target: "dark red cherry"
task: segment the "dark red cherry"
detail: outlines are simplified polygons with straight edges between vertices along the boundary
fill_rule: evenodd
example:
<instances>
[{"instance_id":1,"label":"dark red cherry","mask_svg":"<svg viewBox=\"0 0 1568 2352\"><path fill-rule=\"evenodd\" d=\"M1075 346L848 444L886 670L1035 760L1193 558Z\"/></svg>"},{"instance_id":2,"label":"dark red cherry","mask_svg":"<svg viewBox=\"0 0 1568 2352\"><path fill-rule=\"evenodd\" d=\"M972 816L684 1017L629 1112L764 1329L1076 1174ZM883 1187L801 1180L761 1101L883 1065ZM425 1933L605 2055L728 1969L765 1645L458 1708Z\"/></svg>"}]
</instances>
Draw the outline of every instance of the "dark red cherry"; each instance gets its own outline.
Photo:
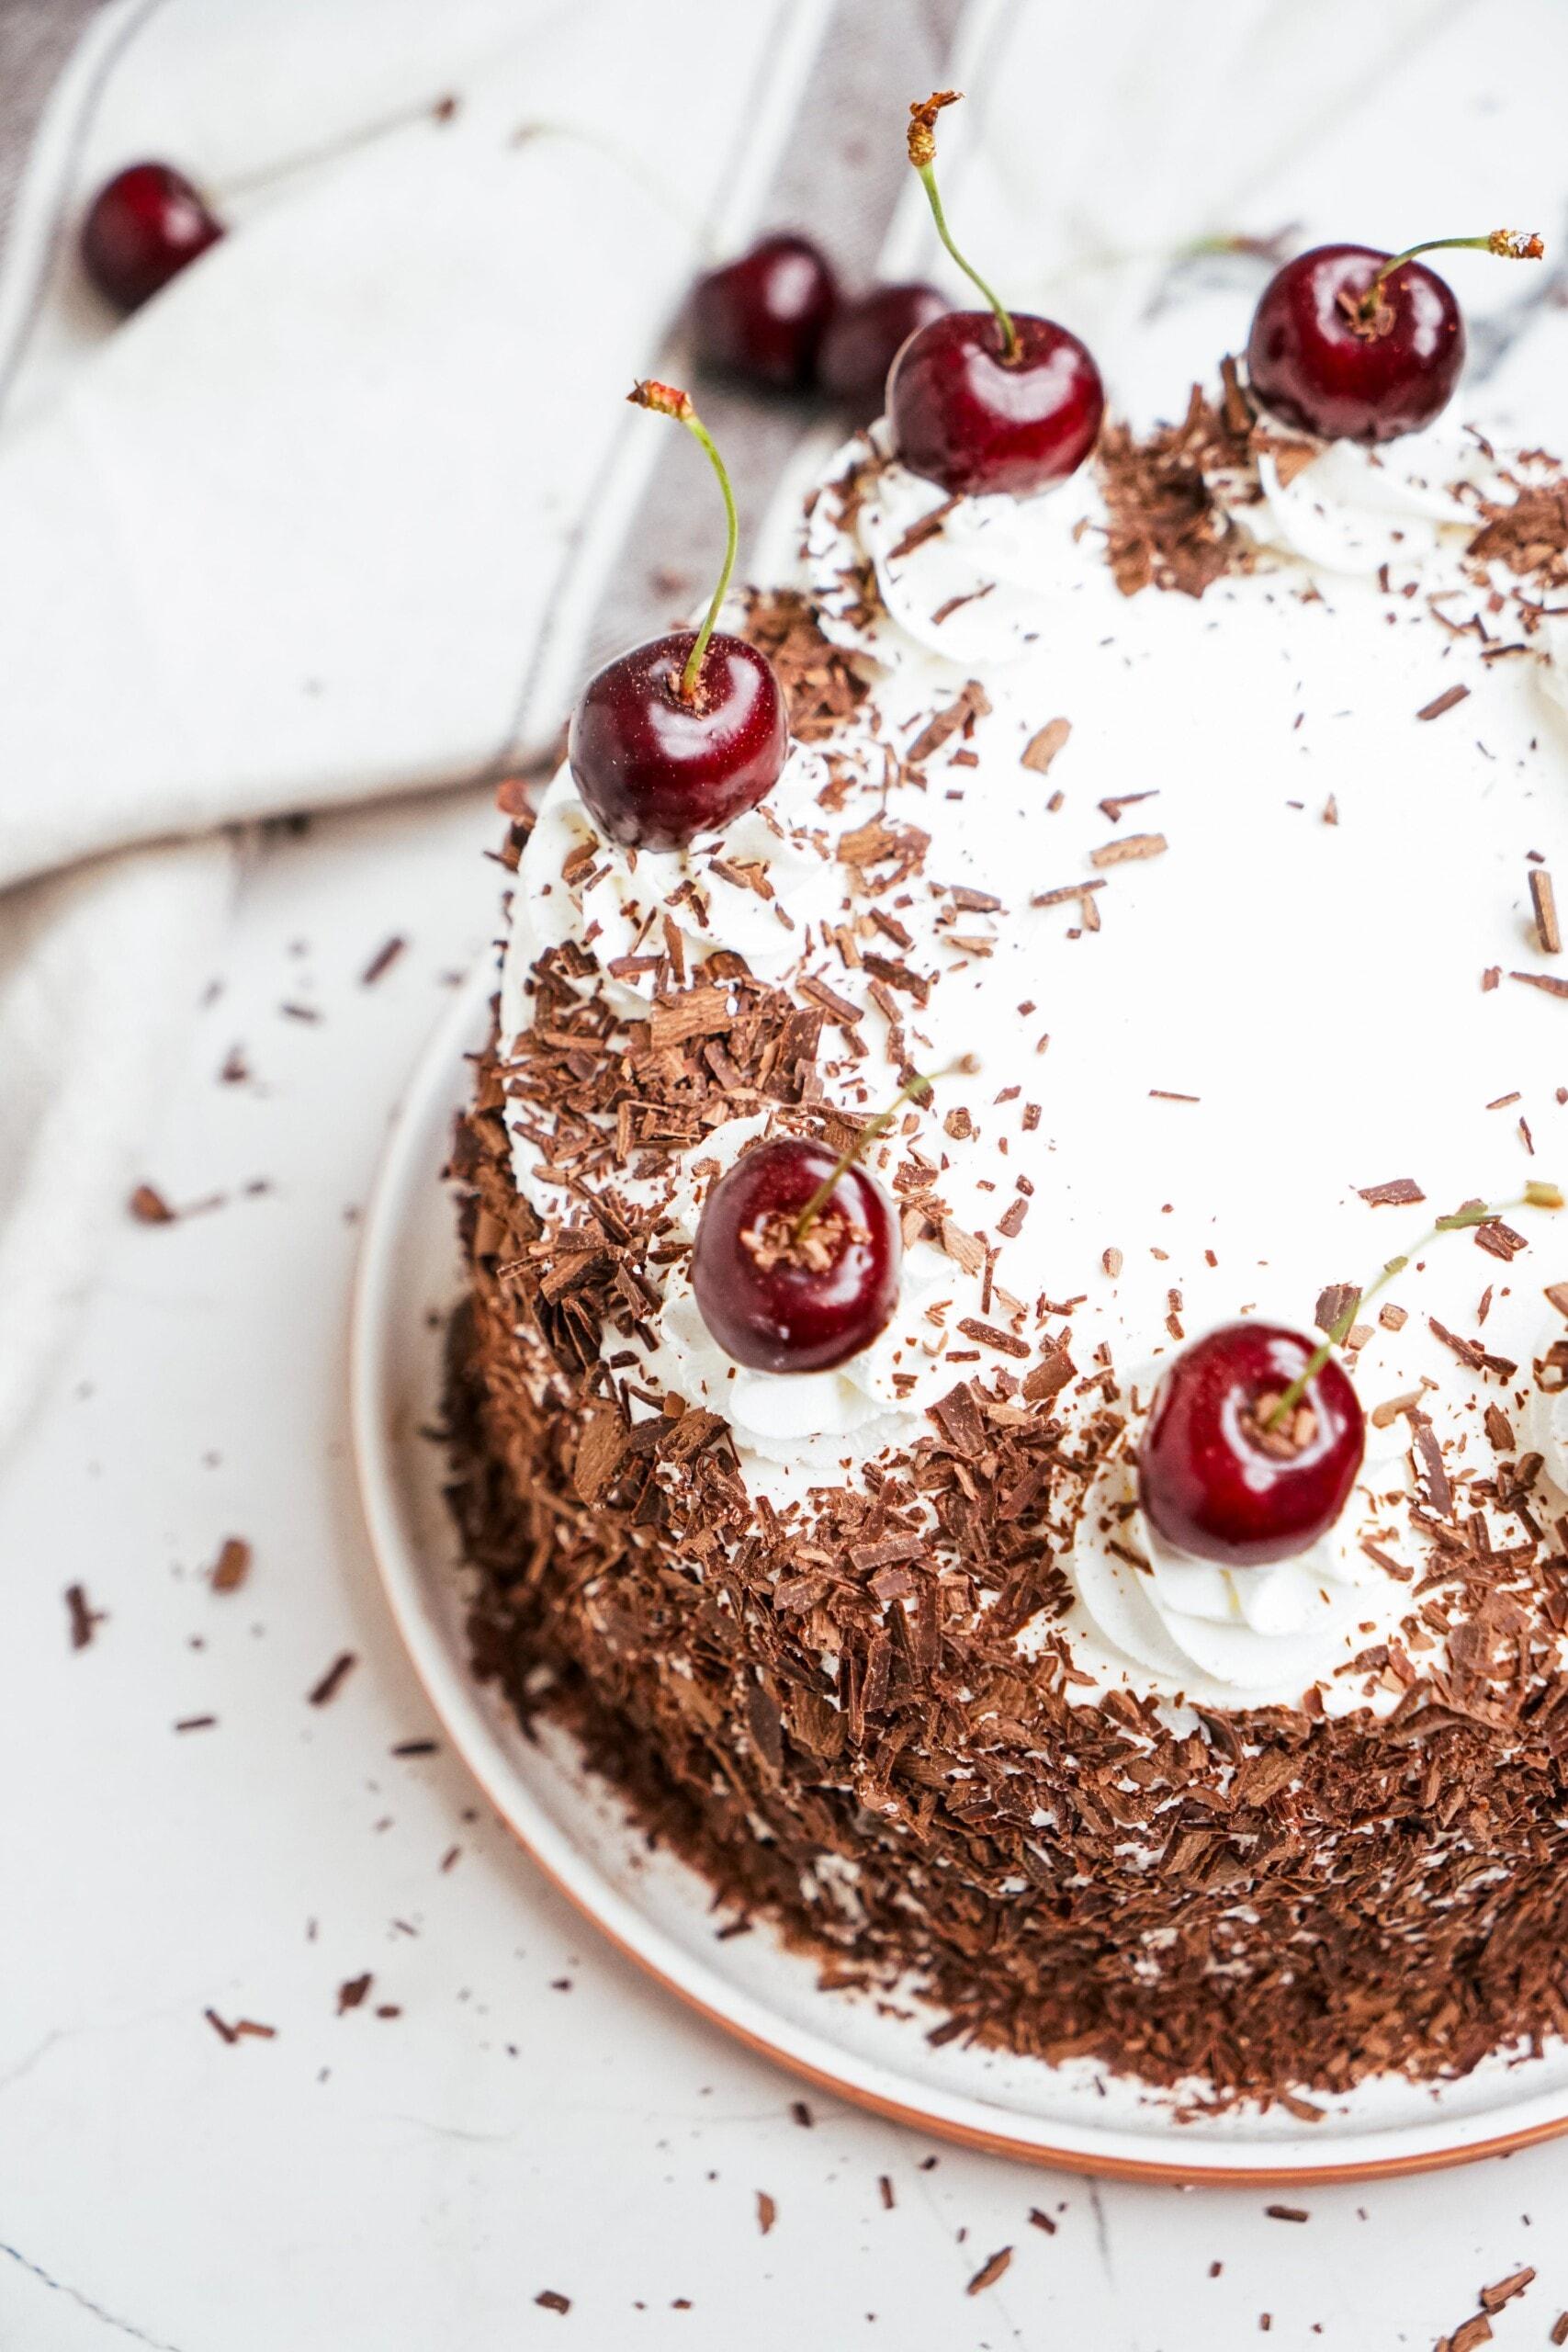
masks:
<instances>
[{"instance_id":1,"label":"dark red cherry","mask_svg":"<svg viewBox=\"0 0 1568 2352\"><path fill-rule=\"evenodd\" d=\"M749 1368L779 1374L830 1370L866 1348L886 1327L897 1302L901 1250L897 1215L880 1183L858 1164L843 1168L803 1236L797 1231L802 1213L840 1163L831 1148L807 1138L784 1137L752 1146L714 1186L701 1214L692 1261L692 1285L704 1321L724 1352Z\"/></svg>"},{"instance_id":2,"label":"dark red cherry","mask_svg":"<svg viewBox=\"0 0 1568 2352\"><path fill-rule=\"evenodd\" d=\"M81 233L81 254L89 278L107 300L124 313L136 310L223 235L225 230L185 175L164 164L145 161L124 169L103 187L89 209Z\"/></svg>"},{"instance_id":3,"label":"dark red cherry","mask_svg":"<svg viewBox=\"0 0 1568 2352\"><path fill-rule=\"evenodd\" d=\"M885 285L841 305L824 336L818 361L818 379L823 390L863 423L884 413L888 370L902 345L915 332L949 310L948 299L929 284L911 282Z\"/></svg>"},{"instance_id":4,"label":"dark red cherry","mask_svg":"<svg viewBox=\"0 0 1568 2352\"><path fill-rule=\"evenodd\" d=\"M1258 401L1282 423L1322 437L1376 444L1430 425L1452 397L1465 358L1466 338L1459 306L1450 286L1421 262L1406 262L1390 275L1369 303L1364 299L1389 254L1358 244L1320 246L1284 265L1266 288L1252 322L1247 352L1250 387Z\"/></svg>"},{"instance_id":5,"label":"dark red cherry","mask_svg":"<svg viewBox=\"0 0 1568 2352\"><path fill-rule=\"evenodd\" d=\"M1004 358L1003 330L992 312L952 311L928 322L897 352L887 382L887 411L897 453L908 468L954 493L1004 492L1021 495L1047 489L1068 478L1093 448L1105 402L1100 370L1085 345L1070 332L1048 320L1020 312L1011 314L1018 347L1012 359Z\"/></svg>"},{"instance_id":6,"label":"dark red cherry","mask_svg":"<svg viewBox=\"0 0 1568 2352\"><path fill-rule=\"evenodd\" d=\"M817 245L803 236L778 233L761 240L743 256L699 280L692 296L691 319L694 351L700 366L707 372L728 374L772 389L800 390L813 383L819 346L838 302L838 286L831 267Z\"/></svg>"},{"instance_id":7,"label":"dark red cherry","mask_svg":"<svg viewBox=\"0 0 1568 2352\"><path fill-rule=\"evenodd\" d=\"M1325 1362L1278 1428L1266 1428L1269 1416L1314 1353L1313 1341L1286 1329L1245 1322L1220 1328L1185 1349L1163 1374L1154 1395L1140 1451L1139 1483L1143 1511L1159 1537L1183 1553L1235 1569L1266 1564L1300 1553L1335 1524L1349 1495L1363 1459L1365 1427L1361 1405L1347 1374L1332 1358Z\"/></svg>"},{"instance_id":8,"label":"dark red cherry","mask_svg":"<svg viewBox=\"0 0 1568 2352\"><path fill-rule=\"evenodd\" d=\"M627 846L663 851L683 847L700 833L716 831L759 802L778 779L789 746L786 707L778 678L765 654L734 636L716 631L709 640L693 697L681 692L682 672L695 641L695 631L682 631L646 643L612 661L588 684L571 717L568 747L570 768L583 802L604 835Z\"/></svg>"}]
</instances>

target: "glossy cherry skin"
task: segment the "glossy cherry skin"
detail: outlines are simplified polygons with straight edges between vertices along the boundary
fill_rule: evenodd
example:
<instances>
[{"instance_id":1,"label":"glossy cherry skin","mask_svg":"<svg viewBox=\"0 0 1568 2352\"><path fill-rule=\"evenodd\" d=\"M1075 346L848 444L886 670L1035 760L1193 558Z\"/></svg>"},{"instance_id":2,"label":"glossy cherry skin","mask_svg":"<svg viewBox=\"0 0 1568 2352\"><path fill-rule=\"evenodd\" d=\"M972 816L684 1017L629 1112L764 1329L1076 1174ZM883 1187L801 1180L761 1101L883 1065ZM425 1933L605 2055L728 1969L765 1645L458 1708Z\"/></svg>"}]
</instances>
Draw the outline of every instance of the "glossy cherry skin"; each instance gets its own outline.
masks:
<instances>
[{"instance_id":1,"label":"glossy cherry skin","mask_svg":"<svg viewBox=\"0 0 1568 2352\"><path fill-rule=\"evenodd\" d=\"M787 709L777 674L764 654L739 638L716 631L709 640L694 698L685 701L679 687L695 634L686 630L647 642L605 665L586 686L570 718L567 756L581 798L603 833L626 846L660 851L678 850L704 832L717 831L761 799L779 777L788 748Z\"/></svg>"},{"instance_id":2,"label":"glossy cherry skin","mask_svg":"<svg viewBox=\"0 0 1568 2352\"><path fill-rule=\"evenodd\" d=\"M884 285L841 305L823 338L818 369L820 387L859 421L869 422L884 413L888 370L908 337L951 308L945 297L931 285L912 282Z\"/></svg>"},{"instance_id":3,"label":"glossy cherry skin","mask_svg":"<svg viewBox=\"0 0 1568 2352\"><path fill-rule=\"evenodd\" d=\"M1259 1443L1258 1423L1306 1364L1314 1342L1288 1329L1246 1321L1220 1328L1184 1349L1162 1375L1151 1404L1139 1457L1140 1498L1145 1517L1163 1541L1186 1554L1238 1570L1300 1554L1335 1524L1350 1493L1364 1457L1365 1422L1359 1398L1344 1370L1330 1358L1309 1384L1301 1403L1311 1409L1294 1447L1286 1439Z\"/></svg>"},{"instance_id":4,"label":"glossy cherry skin","mask_svg":"<svg viewBox=\"0 0 1568 2352\"><path fill-rule=\"evenodd\" d=\"M763 239L743 256L699 280L691 300L691 322L695 353L701 368L774 390L802 390L813 384L822 338L839 303L838 285L829 262L812 241L799 235L777 234Z\"/></svg>"},{"instance_id":5,"label":"glossy cherry skin","mask_svg":"<svg viewBox=\"0 0 1568 2352\"><path fill-rule=\"evenodd\" d=\"M716 1341L734 1361L750 1369L778 1373L820 1372L840 1365L869 1345L886 1327L898 1296L901 1245L897 1215L880 1183L858 1164L843 1171L803 1243L794 1244L793 1224L835 1166L838 1155L822 1143L783 1136L750 1147L713 1187L701 1214L692 1261L692 1282L698 1309Z\"/></svg>"},{"instance_id":6,"label":"glossy cherry skin","mask_svg":"<svg viewBox=\"0 0 1568 2352\"><path fill-rule=\"evenodd\" d=\"M1284 265L1267 287L1253 319L1247 353L1250 388L1258 401L1280 422L1322 437L1376 444L1421 429L1433 422L1451 400L1465 357L1466 338L1458 304L1448 284L1418 261L1406 264L1383 283L1380 312L1368 323L1359 318L1359 300L1390 255L1360 245L1338 244L1316 248Z\"/></svg>"},{"instance_id":7,"label":"glossy cherry skin","mask_svg":"<svg viewBox=\"0 0 1568 2352\"><path fill-rule=\"evenodd\" d=\"M211 213L192 183L167 164L146 161L129 167L108 181L94 200L82 228L81 249L85 267L95 287L118 310L127 314L141 306L224 234L223 226Z\"/></svg>"},{"instance_id":8,"label":"glossy cherry skin","mask_svg":"<svg viewBox=\"0 0 1568 2352\"><path fill-rule=\"evenodd\" d=\"M1021 495L1052 488L1072 474L1094 447L1103 413L1104 389L1094 358L1077 336L1052 322L1024 313L1012 314L1019 347L1014 360L1003 361L1001 326L992 312L950 311L921 327L896 356L887 381L887 411L897 452L908 468L954 493L1000 492Z\"/></svg>"}]
</instances>

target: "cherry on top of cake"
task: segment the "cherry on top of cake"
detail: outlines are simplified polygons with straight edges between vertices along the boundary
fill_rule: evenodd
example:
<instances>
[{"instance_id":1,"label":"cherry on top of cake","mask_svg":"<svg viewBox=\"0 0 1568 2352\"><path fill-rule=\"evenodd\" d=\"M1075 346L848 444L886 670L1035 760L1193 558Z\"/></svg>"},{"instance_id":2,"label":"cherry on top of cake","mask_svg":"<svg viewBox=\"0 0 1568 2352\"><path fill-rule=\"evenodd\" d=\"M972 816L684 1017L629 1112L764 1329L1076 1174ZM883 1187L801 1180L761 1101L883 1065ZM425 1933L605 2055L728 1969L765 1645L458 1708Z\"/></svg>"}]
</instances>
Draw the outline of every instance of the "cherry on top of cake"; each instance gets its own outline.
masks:
<instances>
[{"instance_id":1,"label":"cherry on top of cake","mask_svg":"<svg viewBox=\"0 0 1568 2352\"><path fill-rule=\"evenodd\" d=\"M1250 389L1280 422L1325 439L1380 444L1431 425L1452 399L1465 357L1466 337L1458 301L1446 282L1416 258L1424 253L1454 249L1479 250L1503 258L1540 259L1544 249L1539 235L1499 229L1483 235L1430 240L1393 255L1351 243L1320 245L1286 263L1265 288L1250 327L1247 354Z\"/></svg>"},{"instance_id":2,"label":"cherry on top of cake","mask_svg":"<svg viewBox=\"0 0 1568 2352\"><path fill-rule=\"evenodd\" d=\"M988 311L950 311L920 326L897 353L887 378L886 409L897 454L911 470L957 494L1008 492L1023 496L1064 482L1088 457L1098 437L1105 402L1100 373L1086 345L1067 329L1041 316L1009 310L956 246L948 230L934 173L936 119L961 93L944 90L911 106L908 153L927 192L939 236L952 257L985 297Z\"/></svg>"},{"instance_id":3,"label":"cherry on top of cake","mask_svg":"<svg viewBox=\"0 0 1568 2352\"><path fill-rule=\"evenodd\" d=\"M885 1189L866 1170L837 1159L829 1146L804 1136L779 1136L755 1144L717 1181L705 1204L693 1251L692 1280L696 1304L712 1336L733 1361L750 1369L779 1374L835 1369L871 1344L886 1327L897 1305L901 1248L897 1215Z\"/></svg>"},{"instance_id":4,"label":"cherry on top of cake","mask_svg":"<svg viewBox=\"0 0 1568 2352\"><path fill-rule=\"evenodd\" d=\"M930 1098L935 1080L914 1074L840 1155L812 1137L781 1136L757 1142L714 1185L703 1207L694 1245L691 1279L698 1308L713 1338L733 1361L750 1369L783 1374L835 1370L871 1345L886 1327L898 1303L902 1250L898 1215L886 1190L861 1163L906 1102ZM968 1059L938 1076L975 1065Z\"/></svg>"},{"instance_id":5,"label":"cherry on top of cake","mask_svg":"<svg viewBox=\"0 0 1568 2352\"><path fill-rule=\"evenodd\" d=\"M739 527L732 489L721 458L685 390L651 379L635 385L629 401L684 424L708 457L723 494L728 542L718 581L702 627L652 639L613 660L588 683L574 709L569 729L568 761L583 803L604 836L630 849L681 850L704 832L716 832L760 802L780 777L788 750L788 712L779 678L767 656L754 645L716 627L734 570Z\"/></svg>"},{"instance_id":6,"label":"cherry on top of cake","mask_svg":"<svg viewBox=\"0 0 1568 2352\"><path fill-rule=\"evenodd\" d=\"M1515 1206L1561 1210L1564 1196L1555 1184L1532 1180L1518 1201L1499 1206L1474 1201L1438 1221L1412 1250L1389 1260L1365 1289L1353 1292L1320 1343L1280 1327L1244 1321L1217 1328L1185 1348L1164 1372L1150 1404L1138 1455L1139 1498L1145 1516L1158 1535L1179 1553L1235 1571L1300 1555L1335 1526L1349 1498L1365 1453L1365 1415L1353 1384L1332 1352L1350 1333L1362 1309L1427 1243L1449 1232L1481 1227Z\"/></svg>"}]
</instances>

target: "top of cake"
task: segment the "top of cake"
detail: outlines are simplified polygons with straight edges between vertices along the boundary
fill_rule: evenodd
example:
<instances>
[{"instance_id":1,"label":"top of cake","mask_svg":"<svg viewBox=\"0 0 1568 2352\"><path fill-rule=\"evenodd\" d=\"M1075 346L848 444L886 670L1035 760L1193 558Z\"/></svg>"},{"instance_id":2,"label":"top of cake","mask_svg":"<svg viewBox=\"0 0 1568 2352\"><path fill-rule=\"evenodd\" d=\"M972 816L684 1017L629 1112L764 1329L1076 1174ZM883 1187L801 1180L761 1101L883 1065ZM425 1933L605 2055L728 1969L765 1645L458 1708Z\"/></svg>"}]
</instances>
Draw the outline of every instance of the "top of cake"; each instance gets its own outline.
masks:
<instances>
[{"instance_id":1,"label":"top of cake","mask_svg":"<svg viewBox=\"0 0 1568 2352\"><path fill-rule=\"evenodd\" d=\"M1476 1211L1557 1171L1568 1085L1552 871L1563 872L1568 730L1568 487L1556 462L1445 418L1382 447L1303 434L1229 361L1176 423L1143 439L1112 423L1092 463L1041 494L955 489L907 462L884 423L839 451L810 499L784 577L750 605L750 629L790 689L793 741L766 798L685 845L628 848L606 837L565 764L546 795L518 871L499 1020L514 1169L564 1295L596 1253L620 1261L588 1338L626 1423L692 1408L726 1424L752 1513L829 1581L849 1494L880 1513L890 1600L911 1544L941 1537L1026 1657L1050 1657L1076 1694L1393 1714L1415 1686L1465 1674L1474 1624L1510 1592L1534 1613L1538 1554L1563 1500L1562 1341L1551 1227ZM1369 1426L1355 1490L1333 1526L1289 1555L1242 1567L1177 1550L1140 1510L1135 1459L1156 1384L1194 1336L1241 1320L1327 1333L1379 1266L1441 1215L1469 1205L1470 1226L1418 1251L1343 1340ZM761 1138L798 1135L842 1148L919 1073L931 1076L863 1154L897 1208L904 1249L894 1309L876 1338L828 1371L761 1370L727 1352L694 1290L692 1249L714 1187ZM932 1498L930 1438L973 1428L1018 1466L974 1513ZM1049 1428L1054 1475L1043 1524L1031 1446ZM592 1047L560 1008L593 1005Z\"/></svg>"}]
</instances>

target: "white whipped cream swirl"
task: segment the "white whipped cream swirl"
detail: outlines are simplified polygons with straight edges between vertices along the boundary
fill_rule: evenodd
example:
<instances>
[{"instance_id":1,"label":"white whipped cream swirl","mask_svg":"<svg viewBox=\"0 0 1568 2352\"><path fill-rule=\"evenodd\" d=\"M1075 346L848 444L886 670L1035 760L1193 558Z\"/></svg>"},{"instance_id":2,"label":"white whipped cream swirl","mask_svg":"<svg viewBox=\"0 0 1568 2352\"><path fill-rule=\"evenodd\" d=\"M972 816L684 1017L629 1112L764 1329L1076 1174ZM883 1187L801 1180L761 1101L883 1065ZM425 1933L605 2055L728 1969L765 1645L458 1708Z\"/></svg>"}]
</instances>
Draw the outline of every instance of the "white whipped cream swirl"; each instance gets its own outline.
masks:
<instances>
[{"instance_id":1,"label":"white whipped cream swirl","mask_svg":"<svg viewBox=\"0 0 1568 2352\"><path fill-rule=\"evenodd\" d=\"M969 671L1018 658L1047 633L1054 609L1081 587L1087 565L1074 531L1094 502L1087 469L1060 488L1021 499L1006 492L955 497L897 461L885 419L851 440L829 467L808 519L806 549L810 586L826 635L894 670L937 656ZM875 597L866 597L868 571L874 582Z\"/></svg>"},{"instance_id":2,"label":"white whipped cream swirl","mask_svg":"<svg viewBox=\"0 0 1568 2352\"><path fill-rule=\"evenodd\" d=\"M1460 488L1490 489L1496 471L1474 439L1444 424L1375 447L1346 440L1316 442L1280 427L1275 447L1258 449L1256 489L1249 476L1222 475L1213 479L1214 492L1232 520L1261 547L1331 571L1371 576L1386 564L1394 570L1421 565L1437 551L1446 533L1475 531L1476 511L1457 493Z\"/></svg>"},{"instance_id":3,"label":"white whipped cream swirl","mask_svg":"<svg viewBox=\"0 0 1568 2352\"><path fill-rule=\"evenodd\" d=\"M831 914L840 895L829 840L812 828L828 770L816 752L794 743L779 780L761 806L738 817L725 831L674 852L629 851L601 835L565 764L551 782L519 868L502 1002L502 1030L517 1035L532 1017L521 992L532 965L545 950L572 941L596 958L608 1002L632 1018L646 1012L654 992L653 960L665 949L664 919L669 917L679 933L688 973L718 948L740 955L757 978L777 980L805 951L807 925ZM612 964L640 956L650 958L645 968L612 972Z\"/></svg>"}]
</instances>

